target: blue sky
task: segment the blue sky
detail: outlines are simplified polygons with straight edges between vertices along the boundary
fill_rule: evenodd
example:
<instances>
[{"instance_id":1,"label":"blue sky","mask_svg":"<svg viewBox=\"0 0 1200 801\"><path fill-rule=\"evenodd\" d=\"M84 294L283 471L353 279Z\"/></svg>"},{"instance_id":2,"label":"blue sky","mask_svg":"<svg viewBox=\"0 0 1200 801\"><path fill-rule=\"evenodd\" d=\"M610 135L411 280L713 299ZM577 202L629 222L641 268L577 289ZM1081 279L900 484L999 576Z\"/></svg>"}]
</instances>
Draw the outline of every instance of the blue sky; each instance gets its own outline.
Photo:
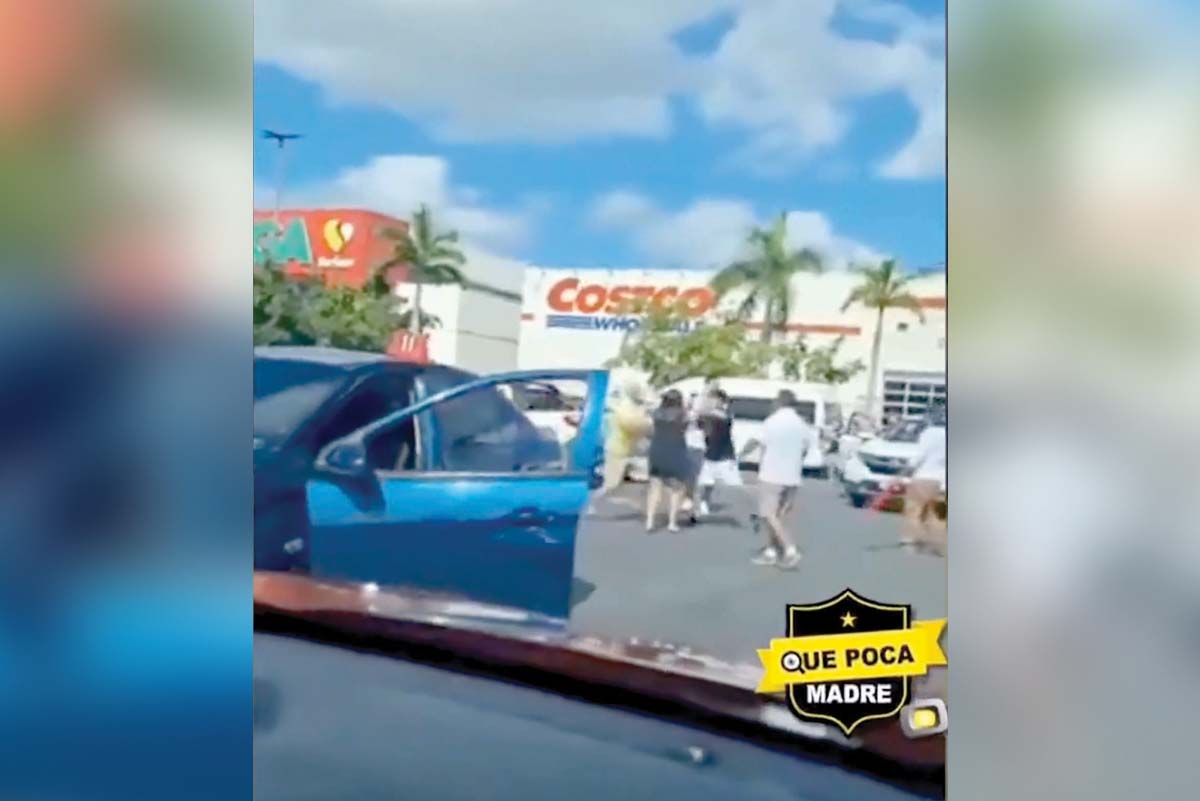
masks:
<instances>
[{"instance_id":1,"label":"blue sky","mask_svg":"<svg viewBox=\"0 0 1200 801\"><path fill-rule=\"evenodd\" d=\"M420 201L433 205L439 219L479 247L546 266L709 267L735 257L748 227L788 212L792 244L826 251L832 265L893 254L913 268L942 263L945 255L944 48L942 4L852 0L661 0L655 6L624 0L589 7L542 0L366 0L303 7L280 0L256 3L255 126L304 132L289 154L284 205L354 205L403 216ZM260 204L272 203L277 155L273 143L255 141L255 172Z\"/></svg>"}]
</instances>

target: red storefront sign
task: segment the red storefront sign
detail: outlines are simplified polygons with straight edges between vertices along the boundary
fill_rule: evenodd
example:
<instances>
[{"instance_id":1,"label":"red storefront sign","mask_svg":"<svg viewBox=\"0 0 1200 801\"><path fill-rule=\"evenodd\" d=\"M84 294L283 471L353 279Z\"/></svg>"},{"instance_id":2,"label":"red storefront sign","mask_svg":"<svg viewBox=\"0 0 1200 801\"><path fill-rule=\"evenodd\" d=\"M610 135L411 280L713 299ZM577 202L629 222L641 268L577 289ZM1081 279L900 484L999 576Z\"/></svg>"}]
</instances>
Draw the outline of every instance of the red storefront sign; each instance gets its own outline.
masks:
<instances>
[{"instance_id":1,"label":"red storefront sign","mask_svg":"<svg viewBox=\"0 0 1200 801\"><path fill-rule=\"evenodd\" d=\"M716 295L710 288L701 286L682 289L676 286L628 285L607 286L599 284L582 285L580 279L572 277L560 280L551 287L547 295L547 305L553 311L559 313L591 314L608 313L627 313L634 310L639 301L648 303L655 308L663 309L674 307L690 317L700 317L712 309L716 302Z\"/></svg>"},{"instance_id":2,"label":"red storefront sign","mask_svg":"<svg viewBox=\"0 0 1200 801\"><path fill-rule=\"evenodd\" d=\"M268 260L283 264L288 274L303 275L319 272L328 284L360 286L369 278L373 271L393 256L394 243L381 235L384 228L407 229L405 221L366 210L346 209L298 210L290 209L278 212L259 210L254 213L254 263L261 264ZM402 267L399 275L393 273L392 280L403 280Z\"/></svg>"}]
</instances>

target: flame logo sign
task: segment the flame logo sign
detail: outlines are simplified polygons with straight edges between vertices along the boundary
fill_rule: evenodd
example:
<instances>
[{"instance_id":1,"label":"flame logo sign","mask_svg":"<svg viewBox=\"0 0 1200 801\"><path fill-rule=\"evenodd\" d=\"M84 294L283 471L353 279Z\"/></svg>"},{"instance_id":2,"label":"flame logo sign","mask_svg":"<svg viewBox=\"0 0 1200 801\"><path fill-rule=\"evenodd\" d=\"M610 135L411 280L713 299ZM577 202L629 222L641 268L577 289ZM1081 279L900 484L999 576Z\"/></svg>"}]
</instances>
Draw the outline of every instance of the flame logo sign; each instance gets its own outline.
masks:
<instances>
[{"instance_id":1,"label":"flame logo sign","mask_svg":"<svg viewBox=\"0 0 1200 801\"><path fill-rule=\"evenodd\" d=\"M326 222L323 229L323 237L325 242L334 253L340 253L352 238L354 233L354 226L350 223L333 218Z\"/></svg>"}]
</instances>

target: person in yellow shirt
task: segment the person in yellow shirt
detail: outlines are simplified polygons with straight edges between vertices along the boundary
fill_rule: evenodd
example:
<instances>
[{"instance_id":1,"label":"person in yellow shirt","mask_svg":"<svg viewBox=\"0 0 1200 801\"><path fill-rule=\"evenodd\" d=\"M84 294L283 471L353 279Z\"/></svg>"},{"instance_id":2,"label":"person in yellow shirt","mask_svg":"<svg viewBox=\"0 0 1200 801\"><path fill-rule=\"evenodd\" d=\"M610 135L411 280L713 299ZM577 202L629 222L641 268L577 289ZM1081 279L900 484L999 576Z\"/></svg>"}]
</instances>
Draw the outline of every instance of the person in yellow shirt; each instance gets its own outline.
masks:
<instances>
[{"instance_id":1,"label":"person in yellow shirt","mask_svg":"<svg viewBox=\"0 0 1200 801\"><path fill-rule=\"evenodd\" d=\"M623 482L630 460L636 452L640 442L648 436L652 428L652 421L645 408L645 394L642 385L634 380L624 386L620 397L609 411L606 420L607 434L604 457L603 484L594 499L611 496ZM634 501L627 499L617 499L632 506Z\"/></svg>"}]
</instances>

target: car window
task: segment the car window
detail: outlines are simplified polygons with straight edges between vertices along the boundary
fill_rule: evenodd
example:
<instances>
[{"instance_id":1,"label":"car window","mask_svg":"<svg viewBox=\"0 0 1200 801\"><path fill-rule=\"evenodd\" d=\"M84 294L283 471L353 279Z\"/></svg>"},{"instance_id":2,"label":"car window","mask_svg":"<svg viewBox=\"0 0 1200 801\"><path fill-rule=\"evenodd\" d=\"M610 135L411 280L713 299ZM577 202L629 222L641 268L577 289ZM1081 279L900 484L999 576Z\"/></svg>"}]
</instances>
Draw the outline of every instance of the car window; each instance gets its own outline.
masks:
<instances>
[{"instance_id":1,"label":"car window","mask_svg":"<svg viewBox=\"0 0 1200 801\"><path fill-rule=\"evenodd\" d=\"M840 403L828 402L825 405L825 423L826 427L837 429L843 425L843 417Z\"/></svg>"},{"instance_id":2,"label":"car window","mask_svg":"<svg viewBox=\"0 0 1200 801\"><path fill-rule=\"evenodd\" d=\"M570 411L572 406L568 399L553 387L539 384L513 384L511 393L514 405L523 412L532 411Z\"/></svg>"},{"instance_id":3,"label":"car window","mask_svg":"<svg viewBox=\"0 0 1200 801\"><path fill-rule=\"evenodd\" d=\"M902 420L894 423L885 430L882 435L882 439L895 442L906 442L911 443L917 441L924 427L923 421L913 420Z\"/></svg>"},{"instance_id":4,"label":"car window","mask_svg":"<svg viewBox=\"0 0 1200 801\"><path fill-rule=\"evenodd\" d=\"M255 437L272 444L282 441L298 430L342 385L346 372L334 366L306 361L259 358L254 361L254 387L253 428Z\"/></svg>"},{"instance_id":5,"label":"car window","mask_svg":"<svg viewBox=\"0 0 1200 801\"><path fill-rule=\"evenodd\" d=\"M333 441L343 437L396 410L412 404L411 382L406 377L386 375L371 377L359 383L318 430L311 444L318 450Z\"/></svg>"},{"instance_id":6,"label":"car window","mask_svg":"<svg viewBox=\"0 0 1200 801\"><path fill-rule=\"evenodd\" d=\"M565 412L574 409L570 400L576 396L574 382L568 382L569 390L528 382L506 382L483 387L436 404L429 410L420 414L419 430L434 432L424 464L428 470L463 472L497 472L565 470L569 445L560 442L552 429L535 425L519 407L524 399L537 395L553 395L557 406ZM458 371L443 370L425 377L428 393L435 394L476 377ZM587 395L586 384L579 382L579 398Z\"/></svg>"},{"instance_id":7,"label":"car window","mask_svg":"<svg viewBox=\"0 0 1200 801\"><path fill-rule=\"evenodd\" d=\"M773 401L769 399L738 397L732 397L729 404L732 416L736 419L755 421L763 421L771 414Z\"/></svg>"},{"instance_id":8,"label":"car window","mask_svg":"<svg viewBox=\"0 0 1200 801\"><path fill-rule=\"evenodd\" d=\"M774 399L770 398L758 398L734 397L729 400L732 416L736 419L755 421L762 421L769 417L773 409ZM816 403L809 401L799 401L795 406L797 413L811 424L815 424L816 414Z\"/></svg>"},{"instance_id":9,"label":"car window","mask_svg":"<svg viewBox=\"0 0 1200 801\"><path fill-rule=\"evenodd\" d=\"M816 403L811 401L798 401L794 407L798 414L811 425L815 425L816 419Z\"/></svg>"},{"instance_id":10,"label":"car window","mask_svg":"<svg viewBox=\"0 0 1200 801\"><path fill-rule=\"evenodd\" d=\"M562 466L563 450L553 436L536 428L517 407L505 397L496 386L486 386L437 404L422 416L435 427L438 453L429 462L434 469L458 472L504 472L550 469Z\"/></svg>"}]
</instances>

